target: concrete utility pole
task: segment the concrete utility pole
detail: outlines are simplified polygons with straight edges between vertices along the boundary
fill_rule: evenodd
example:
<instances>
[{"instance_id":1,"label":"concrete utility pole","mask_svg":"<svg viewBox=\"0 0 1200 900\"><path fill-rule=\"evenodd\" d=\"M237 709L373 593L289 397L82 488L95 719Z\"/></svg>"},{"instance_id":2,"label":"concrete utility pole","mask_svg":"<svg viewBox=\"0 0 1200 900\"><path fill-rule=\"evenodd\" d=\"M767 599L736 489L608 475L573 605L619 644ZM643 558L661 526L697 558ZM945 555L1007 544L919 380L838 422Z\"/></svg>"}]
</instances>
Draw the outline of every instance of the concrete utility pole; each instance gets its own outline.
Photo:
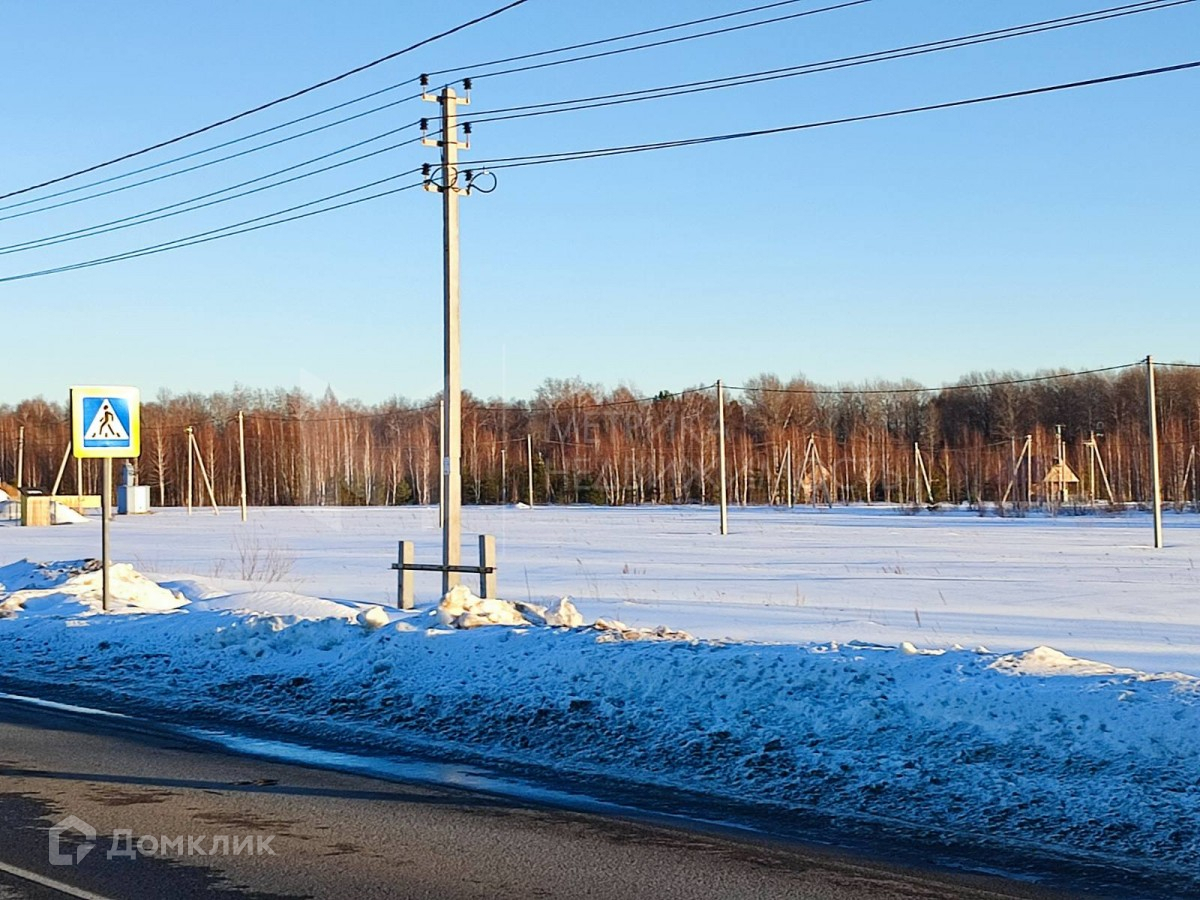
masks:
<instances>
[{"instance_id":1,"label":"concrete utility pole","mask_svg":"<svg viewBox=\"0 0 1200 900\"><path fill-rule=\"evenodd\" d=\"M532 508L534 505L534 487L533 462L532 435L527 433L527 468L528 490L528 505Z\"/></svg>"},{"instance_id":2,"label":"concrete utility pole","mask_svg":"<svg viewBox=\"0 0 1200 900\"><path fill-rule=\"evenodd\" d=\"M19 426L18 450L16 480L16 486L19 490L23 485L24 456L25 434L25 425Z\"/></svg>"},{"instance_id":3,"label":"concrete utility pole","mask_svg":"<svg viewBox=\"0 0 1200 900\"><path fill-rule=\"evenodd\" d=\"M241 522L247 521L247 488L244 419L244 412L240 409L238 413L239 442L240 486L240 492Z\"/></svg>"},{"instance_id":4,"label":"concrete utility pole","mask_svg":"<svg viewBox=\"0 0 1200 900\"><path fill-rule=\"evenodd\" d=\"M450 569L461 565L461 388L458 195L470 190L465 181L460 185L458 165L458 149L468 149L470 143L458 141L457 106L469 104L468 96L459 97L451 87L444 87L437 96L424 91L421 99L441 105L441 130L438 138L422 137L423 145L441 147L440 177L427 175L425 190L441 192L443 205L444 301L444 378L442 430L444 445L442 468L443 594L460 584L459 573ZM422 76L422 88L428 85L428 77ZM464 81L465 91L470 91L470 81Z\"/></svg>"},{"instance_id":5,"label":"concrete utility pole","mask_svg":"<svg viewBox=\"0 0 1200 900\"><path fill-rule=\"evenodd\" d=\"M724 395L723 382L719 379L717 383L718 429L719 480L720 528L720 535L728 535L726 465L724 405Z\"/></svg>"},{"instance_id":6,"label":"concrete utility pole","mask_svg":"<svg viewBox=\"0 0 1200 900\"><path fill-rule=\"evenodd\" d=\"M1162 517L1162 498L1159 459L1159 445L1158 436L1154 363L1150 355L1146 359L1147 375L1147 392L1152 491L1152 505L1154 536L1154 547L1160 550L1163 546Z\"/></svg>"},{"instance_id":7,"label":"concrete utility pole","mask_svg":"<svg viewBox=\"0 0 1200 900\"><path fill-rule=\"evenodd\" d=\"M185 430L188 449L187 481L186 498L187 514L192 515L193 499L193 485L194 481L193 466L193 426L188 425Z\"/></svg>"},{"instance_id":8,"label":"concrete utility pole","mask_svg":"<svg viewBox=\"0 0 1200 900\"><path fill-rule=\"evenodd\" d=\"M1057 446L1057 450L1059 466L1059 499L1060 505L1065 505L1067 501L1066 473L1065 444L1063 438L1063 424L1056 424Z\"/></svg>"}]
</instances>

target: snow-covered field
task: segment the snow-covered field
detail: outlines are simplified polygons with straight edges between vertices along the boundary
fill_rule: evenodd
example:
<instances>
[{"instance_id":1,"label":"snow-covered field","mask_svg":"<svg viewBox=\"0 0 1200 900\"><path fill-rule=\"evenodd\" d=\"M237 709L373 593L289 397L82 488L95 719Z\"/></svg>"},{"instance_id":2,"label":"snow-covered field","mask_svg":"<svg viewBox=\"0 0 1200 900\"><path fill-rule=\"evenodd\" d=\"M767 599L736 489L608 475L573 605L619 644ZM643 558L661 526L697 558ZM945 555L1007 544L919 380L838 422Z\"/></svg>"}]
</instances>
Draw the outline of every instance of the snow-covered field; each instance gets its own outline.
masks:
<instances>
[{"instance_id":1,"label":"snow-covered field","mask_svg":"<svg viewBox=\"0 0 1200 900\"><path fill-rule=\"evenodd\" d=\"M851 509L731 509L729 536L717 535L717 512L711 508L465 508L464 562L476 561L472 533L489 532L498 538L500 595L512 599L543 601L569 594L588 618L609 616L637 625L667 624L703 638L795 642L852 641L1017 651L1047 644L1066 653L1148 671L1200 671L1200 515L1165 515L1166 548L1154 551L1149 515L1000 518L955 511L910 515L879 507ZM119 517L113 524L113 558L159 578L252 576L253 584L323 597L394 605L396 540L415 540L417 562L440 561L440 532L435 509L309 509L254 509L244 525L236 512L163 510L147 517ZM99 556L99 522L88 525L28 530L0 523L0 562ZM418 602L436 602L440 576L418 575Z\"/></svg>"},{"instance_id":2,"label":"snow-covered field","mask_svg":"<svg viewBox=\"0 0 1200 900\"><path fill-rule=\"evenodd\" d=\"M599 777L833 818L851 829L860 825L1119 868L1200 890L1200 573L1200 519L1167 514L1166 548L1154 551L1148 515L1004 518L951 511L913 515L881 507L855 509L731 510L731 535L719 536L714 509L466 509L465 528L497 535L501 597L526 604L525 624L457 630L437 610L437 575L418 583L418 612L379 611L395 602L395 540L415 540L418 562L440 558L436 509L255 509L244 525L234 511L119 518L112 529L117 602L108 616L97 613L97 575L78 562L99 552L99 523L31 529L0 522L0 641L10 690L44 686L58 697L255 727L326 742L398 750L411 747L540 771ZM545 627L527 604L547 605L569 594L587 626ZM75 561L56 569L21 561ZM498 610L519 624L519 609Z\"/></svg>"}]
</instances>

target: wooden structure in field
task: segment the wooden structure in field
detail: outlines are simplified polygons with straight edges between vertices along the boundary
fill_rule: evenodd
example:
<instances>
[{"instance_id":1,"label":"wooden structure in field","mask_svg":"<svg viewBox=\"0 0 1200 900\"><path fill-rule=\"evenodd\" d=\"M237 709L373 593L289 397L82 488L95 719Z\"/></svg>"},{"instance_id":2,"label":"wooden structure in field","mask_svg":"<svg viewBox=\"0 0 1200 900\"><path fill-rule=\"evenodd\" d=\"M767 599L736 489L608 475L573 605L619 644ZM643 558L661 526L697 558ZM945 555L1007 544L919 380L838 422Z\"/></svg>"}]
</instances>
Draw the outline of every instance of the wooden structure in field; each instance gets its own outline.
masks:
<instances>
[{"instance_id":1,"label":"wooden structure in field","mask_svg":"<svg viewBox=\"0 0 1200 900\"><path fill-rule=\"evenodd\" d=\"M1055 457L1051 466L1042 480L1043 489L1047 498L1063 503L1069 502L1071 490L1080 483L1080 479L1071 469L1064 459Z\"/></svg>"}]
</instances>

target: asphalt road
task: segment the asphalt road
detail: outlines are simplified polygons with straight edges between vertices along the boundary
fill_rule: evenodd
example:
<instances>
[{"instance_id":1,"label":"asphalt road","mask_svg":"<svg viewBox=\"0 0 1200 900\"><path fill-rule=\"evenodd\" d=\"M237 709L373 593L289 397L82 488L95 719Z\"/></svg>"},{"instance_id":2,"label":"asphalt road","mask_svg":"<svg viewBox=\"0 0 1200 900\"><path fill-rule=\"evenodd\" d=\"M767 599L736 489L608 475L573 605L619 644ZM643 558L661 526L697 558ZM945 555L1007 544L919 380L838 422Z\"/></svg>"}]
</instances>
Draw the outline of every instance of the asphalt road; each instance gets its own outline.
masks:
<instances>
[{"instance_id":1,"label":"asphalt road","mask_svg":"<svg viewBox=\"0 0 1200 900\"><path fill-rule=\"evenodd\" d=\"M571 898L683 900L786 897L807 900L1058 898L1066 895L999 879L921 872L798 847L549 808L457 789L403 783L241 756L146 723L55 710L0 699L0 898L154 898L229 897L430 898ZM92 848L75 864L50 865L51 828L70 814L97 831ZM109 858L115 834L142 838L142 854ZM85 832L64 831L56 850L72 860L88 842Z\"/></svg>"}]
</instances>

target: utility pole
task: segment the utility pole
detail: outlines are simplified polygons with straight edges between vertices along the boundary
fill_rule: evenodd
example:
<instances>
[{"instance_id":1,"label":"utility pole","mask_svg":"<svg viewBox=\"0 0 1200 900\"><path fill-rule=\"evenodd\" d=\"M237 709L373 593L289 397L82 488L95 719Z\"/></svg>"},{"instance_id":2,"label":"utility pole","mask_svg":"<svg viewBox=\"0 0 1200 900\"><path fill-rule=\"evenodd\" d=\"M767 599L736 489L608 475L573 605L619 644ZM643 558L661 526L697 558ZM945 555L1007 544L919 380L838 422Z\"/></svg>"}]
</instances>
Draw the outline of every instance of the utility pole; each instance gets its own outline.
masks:
<instances>
[{"instance_id":1,"label":"utility pole","mask_svg":"<svg viewBox=\"0 0 1200 900\"><path fill-rule=\"evenodd\" d=\"M25 436L25 425L19 426L18 450L16 480L16 486L19 490L23 485L24 456Z\"/></svg>"},{"instance_id":2,"label":"utility pole","mask_svg":"<svg viewBox=\"0 0 1200 900\"><path fill-rule=\"evenodd\" d=\"M18 433L17 442L17 491L24 485L25 465L25 426L21 425Z\"/></svg>"},{"instance_id":3,"label":"utility pole","mask_svg":"<svg viewBox=\"0 0 1200 900\"><path fill-rule=\"evenodd\" d=\"M915 505L920 506L922 502L921 496L920 471L922 464L919 447L919 442L914 442L914 487Z\"/></svg>"},{"instance_id":4,"label":"utility pole","mask_svg":"<svg viewBox=\"0 0 1200 900\"><path fill-rule=\"evenodd\" d=\"M786 447L787 470L786 473L787 497L787 504L789 509L794 507L793 463L791 441L789 440Z\"/></svg>"},{"instance_id":5,"label":"utility pole","mask_svg":"<svg viewBox=\"0 0 1200 900\"><path fill-rule=\"evenodd\" d=\"M1146 357L1147 376L1147 393L1152 491L1152 505L1154 536L1154 547L1160 550L1163 546L1161 499L1162 495L1160 473L1155 380L1154 364L1151 356Z\"/></svg>"},{"instance_id":6,"label":"utility pole","mask_svg":"<svg viewBox=\"0 0 1200 900\"><path fill-rule=\"evenodd\" d=\"M1032 435L1027 435L1023 452L1026 456L1026 508L1032 507L1033 485L1033 480L1032 457L1033 453L1032 442Z\"/></svg>"},{"instance_id":7,"label":"utility pole","mask_svg":"<svg viewBox=\"0 0 1200 900\"><path fill-rule=\"evenodd\" d=\"M458 150L469 148L469 142L458 142L457 106L469 104L469 96L459 97L452 87L444 87L437 96L423 90L422 100L440 103L441 130L438 138L421 137L424 146L436 146L441 148L440 170L436 177L426 168L425 190L441 192L443 209L444 314L444 377L442 431L445 443L442 462L442 493L443 569L442 590L444 595L460 583L459 573L450 569L461 565L461 387L458 195L469 190L468 180L459 183ZM428 77L423 75L421 79L422 89L428 87ZM471 84L468 79L462 84L469 95ZM427 123L422 119L422 131L427 131ZM463 131L469 135L469 127Z\"/></svg>"},{"instance_id":8,"label":"utility pole","mask_svg":"<svg viewBox=\"0 0 1200 900\"><path fill-rule=\"evenodd\" d=\"M438 459L444 460L446 456L445 446L446 430L445 424L446 420L445 399L439 401L438 423L439 427ZM440 530L445 527L445 491L444 484L439 487L438 514L438 526Z\"/></svg>"},{"instance_id":9,"label":"utility pole","mask_svg":"<svg viewBox=\"0 0 1200 900\"><path fill-rule=\"evenodd\" d=\"M239 443L240 489L241 522L247 521L247 488L245 442L244 425L244 412L239 409L238 415Z\"/></svg>"},{"instance_id":10,"label":"utility pole","mask_svg":"<svg viewBox=\"0 0 1200 900\"><path fill-rule=\"evenodd\" d=\"M531 509L534 505L534 487L533 464L532 435L527 433L527 470L528 492L528 504Z\"/></svg>"},{"instance_id":11,"label":"utility pole","mask_svg":"<svg viewBox=\"0 0 1200 900\"><path fill-rule=\"evenodd\" d=\"M188 516L192 514L193 500L193 484L194 480L193 469L193 426L188 425L185 430L188 449L187 481L186 502Z\"/></svg>"},{"instance_id":12,"label":"utility pole","mask_svg":"<svg viewBox=\"0 0 1200 900\"><path fill-rule=\"evenodd\" d=\"M1060 424L1056 424L1057 451L1059 468L1058 472L1059 476L1059 502L1064 507L1067 501L1066 474L1065 447L1062 433L1064 425Z\"/></svg>"},{"instance_id":13,"label":"utility pole","mask_svg":"<svg viewBox=\"0 0 1200 900\"><path fill-rule=\"evenodd\" d=\"M728 535L727 491L726 476L725 429L724 412L724 392L722 380L718 379L716 386L717 390L718 422L719 489L719 517L720 535Z\"/></svg>"},{"instance_id":14,"label":"utility pole","mask_svg":"<svg viewBox=\"0 0 1200 900\"><path fill-rule=\"evenodd\" d=\"M1091 496L1091 506L1096 507L1095 459L1097 450L1096 439L1096 433L1092 429L1088 443L1089 451L1089 489Z\"/></svg>"}]
</instances>

